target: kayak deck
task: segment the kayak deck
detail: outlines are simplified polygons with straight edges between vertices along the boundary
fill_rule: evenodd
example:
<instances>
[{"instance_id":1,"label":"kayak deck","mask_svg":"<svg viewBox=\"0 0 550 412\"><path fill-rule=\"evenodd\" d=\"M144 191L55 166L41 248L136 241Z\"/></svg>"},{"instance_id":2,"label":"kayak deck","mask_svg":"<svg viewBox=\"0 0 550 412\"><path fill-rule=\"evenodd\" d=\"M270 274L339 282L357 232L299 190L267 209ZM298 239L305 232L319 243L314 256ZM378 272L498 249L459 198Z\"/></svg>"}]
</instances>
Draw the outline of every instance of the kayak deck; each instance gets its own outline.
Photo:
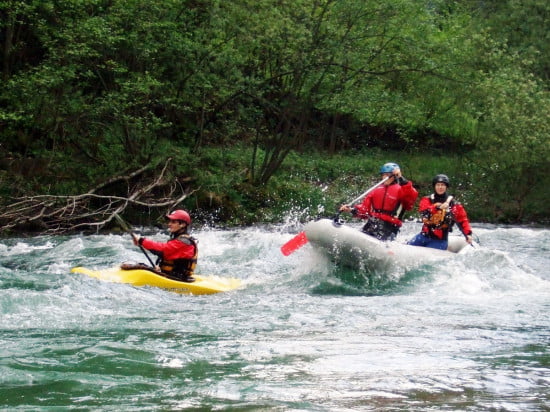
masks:
<instances>
[{"instance_id":1,"label":"kayak deck","mask_svg":"<svg viewBox=\"0 0 550 412\"><path fill-rule=\"evenodd\" d=\"M199 295L212 294L234 290L241 286L241 280L234 278L222 278L214 276L209 276L193 275L195 282L189 283L168 278L148 270L140 269L123 270L119 266L100 270L94 270L82 267L76 267L71 269L71 273L77 273L87 275L87 276L109 282L130 284L137 287L150 286L166 289L182 294Z\"/></svg>"}]
</instances>

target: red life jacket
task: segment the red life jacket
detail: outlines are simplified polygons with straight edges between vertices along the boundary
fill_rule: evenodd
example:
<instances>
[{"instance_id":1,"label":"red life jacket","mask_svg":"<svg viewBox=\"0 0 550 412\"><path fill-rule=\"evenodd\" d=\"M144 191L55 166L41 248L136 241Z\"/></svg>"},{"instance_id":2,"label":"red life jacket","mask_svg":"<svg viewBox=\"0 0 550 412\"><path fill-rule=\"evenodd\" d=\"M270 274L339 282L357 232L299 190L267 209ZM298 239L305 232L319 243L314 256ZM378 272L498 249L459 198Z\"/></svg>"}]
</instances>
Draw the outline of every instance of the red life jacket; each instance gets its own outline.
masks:
<instances>
[{"instance_id":1,"label":"red life jacket","mask_svg":"<svg viewBox=\"0 0 550 412\"><path fill-rule=\"evenodd\" d=\"M402 220L403 215L406 210L411 210L415 202L418 195L416 189L412 186L412 182L409 181L402 186L395 182L389 185L380 185L373 190L370 194L366 196L362 203L354 207L357 217L364 218L375 217L399 227L402 225Z\"/></svg>"},{"instance_id":2,"label":"red life jacket","mask_svg":"<svg viewBox=\"0 0 550 412\"><path fill-rule=\"evenodd\" d=\"M196 240L188 234L179 235L176 239L188 245L192 245L194 248L194 253L192 258L179 258L167 259L163 258L159 264L160 268L163 273L170 274L178 277L182 275L185 277L192 276L197 263L198 253L198 249Z\"/></svg>"},{"instance_id":3,"label":"red life jacket","mask_svg":"<svg viewBox=\"0 0 550 412\"><path fill-rule=\"evenodd\" d=\"M147 239L143 239L142 246L150 251L159 257L159 265L163 273L179 277L184 276L184 277L192 275L197 264L198 252L197 240L185 233L177 236L165 243L157 242Z\"/></svg>"},{"instance_id":4,"label":"red life jacket","mask_svg":"<svg viewBox=\"0 0 550 412\"><path fill-rule=\"evenodd\" d=\"M459 203L451 199L448 211L444 215L443 219L433 219L434 216L442 212L435 205L436 201L433 194L421 199L419 206L419 211L423 218L423 222L422 233L433 239L448 240L448 235L452 230L454 224L456 223L461 231L466 236L472 233L471 227L464 207Z\"/></svg>"}]
</instances>

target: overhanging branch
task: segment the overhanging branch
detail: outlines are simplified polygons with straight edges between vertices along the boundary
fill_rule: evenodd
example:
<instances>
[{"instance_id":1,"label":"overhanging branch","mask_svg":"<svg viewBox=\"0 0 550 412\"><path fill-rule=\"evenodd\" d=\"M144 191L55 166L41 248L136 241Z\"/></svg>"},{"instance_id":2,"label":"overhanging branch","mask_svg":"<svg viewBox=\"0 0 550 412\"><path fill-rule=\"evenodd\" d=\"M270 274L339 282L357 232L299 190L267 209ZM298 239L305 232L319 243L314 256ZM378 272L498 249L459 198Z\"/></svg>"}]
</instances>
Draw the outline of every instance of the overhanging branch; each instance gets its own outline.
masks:
<instances>
[{"instance_id":1,"label":"overhanging branch","mask_svg":"<svg viewBox=\"0 0 550 412\"><path fill-rule=\"evenodd\" d=\"M72 196L38 195L19 198L14 202L4 207L0 215L0 232L4 233L16 228L29 228L42 234L64 234L76 231L98 231L110 223L116 214L121 214L130 206L171 209L175 207L186 199L194 191L182 186L177 180L167 177L167 170L171 159L167 159L161 171L152 178L148 178L144 173L153 168L150 164L124 175L115 176L97 185L85 193ZM112 190L120 182L128 182L127 196L104 194L107 189Z\"/></svg>"}]
</instances>

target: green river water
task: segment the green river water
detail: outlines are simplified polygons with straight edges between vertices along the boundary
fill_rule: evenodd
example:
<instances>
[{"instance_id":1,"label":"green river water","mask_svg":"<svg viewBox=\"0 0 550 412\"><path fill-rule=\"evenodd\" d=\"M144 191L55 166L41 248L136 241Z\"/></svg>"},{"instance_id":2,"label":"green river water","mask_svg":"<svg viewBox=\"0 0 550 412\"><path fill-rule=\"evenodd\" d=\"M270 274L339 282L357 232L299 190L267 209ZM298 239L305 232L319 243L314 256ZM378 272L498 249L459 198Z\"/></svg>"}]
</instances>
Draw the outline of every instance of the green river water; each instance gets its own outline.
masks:
<instances>
[{"instance_id":1,"label":"green river water","mask_svg":"<svg viewBox=\"0 0 550 412\"><path fill-rule=\"evenodd\" d=\"M153 288L108 283L69 272L72 267L106 268L124 261L147 261L126 235L13 238L0 240L0 410L28 411L86 410L147 411L195 410L205 411L550 411L550 230L537 228L473 225L482 247L471 253L434 264L387 274L373 282L369 274L337 268L309 244L285 258L278 249L297 232L284 227L225 230L201 229L193 233L200 241L199 273L239 277L244 287L232 292L203 296L187 296ZM399 236L412 236L420 227L408 222ZM166 232L150 229L145 234L159 240L167 239Z\"/></svg>"}]
</instances>

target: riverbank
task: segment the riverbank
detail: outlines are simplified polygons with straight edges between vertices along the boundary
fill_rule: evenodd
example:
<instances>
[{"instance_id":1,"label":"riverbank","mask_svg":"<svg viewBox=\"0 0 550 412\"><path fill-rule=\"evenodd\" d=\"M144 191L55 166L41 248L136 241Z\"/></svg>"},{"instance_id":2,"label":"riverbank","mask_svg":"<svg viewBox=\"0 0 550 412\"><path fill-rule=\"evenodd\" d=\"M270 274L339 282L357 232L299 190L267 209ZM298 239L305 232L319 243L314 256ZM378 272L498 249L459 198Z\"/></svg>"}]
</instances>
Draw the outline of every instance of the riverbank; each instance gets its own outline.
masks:
<instances>
[{"instance_id":1,"label":"riverbank","mask_svg":"<svg viewBox=\"0 0 550 412\"><path fill-rule=\"evenodd\" d=\"M450 193L465 206L471 221L500 224L522 224L549 225L550 215L545 205L544 194L533 188L524 181L513 181L502 173L487 174L473 153L450 154L445 156L438 154L427 154L416 151L401 152L376 149L338 154L330 156L313 151L306 153L291 153L267 185L258 187L252 185L248 179L250 172L246 162L248 157L246 149L234 151L214 150L210 152L210 165L207 173L196 173L197 186L202 189L184 201L183 206L196 213L199 221L227 225L248 225L258 223L275 223L287 220L290 216L300 221L306 221L319 216L332 216L340 204L349 202L379 181L379 167L386 162L395 162L400 165L404 176L412 181L419 193L419 198L432 193L432 180L434 175L442 173L447 174L451 181ZM414 210L407 215L412 218L416 216L417 203Z\"/></svg>"},{"instance_id":2,"label":"riverbank","mask_svg":"<svg viewBox=\"0 0 550 412\"><path fill-rule=\"evenodd\" d=\"M109 176L94 175L91 169L78 174L67 169L63 178L53 172L24 176L13 172L2 172L0 184L3 194L17 194L17 199L8 195L4 196L4 211L9 208L16 215L27 211L17 207L23 198L36 200L47 194L52 202L64 196L63 203L57 210L58 225L64 224L69 209L74 209L74 202L83 200L83 194L90 195L81 214L87 216L108 207L104 202L120 202L121 214L133 225L144 226L163 225L163 216L168 208L175 207L185 208L192 214L195 226L227 227L263 224L276 224L288 221L305 222L320 216L332 217L340 204L349 202L379 181L379 167L386 162L395 162L400 165L404 176L413 182L421 197L431 193L433 176L440 173L447 174L451 181L450 193L465 206L471 221L483 223L549 225L550 219L543 192L537 187L547 187L550 182L534 185L526 180L513 181L512 176L496 172L489 175L473 153L441 155L409 151L402 152L374 149L329 155L312 150L306 153L290 153L268 182L261 185L256 183L252 149L238 145L231 147L209 147L196 154L184 149L173 150L174 155L170 162L157 162L168 167L152 166L140 176L119 178L109 185L99 185L103 191L98 191L98 178L109 181ZM3 230L3 234L46 233L44 221L47 217L40 204L35 204L36 212L21 220L29 223ZM154 188L142 199L161 206L151 207L137 201L133 194L141 191L161 175L165 178L164 191ZM114 228L113 223L88 227L79 225L63 233L110 230ZM166 188L174 186L174 182L185 191L185 195L167 193ZM416 207L405 216L410 219L418 217ZM12 217L0 222L5 227L7 221L14 221ZM181 202L169 205L180 196ZM105 219L99 213L96 220ZM92 168L82 163L82 168Z\"/></svg>"}]
</instances>

